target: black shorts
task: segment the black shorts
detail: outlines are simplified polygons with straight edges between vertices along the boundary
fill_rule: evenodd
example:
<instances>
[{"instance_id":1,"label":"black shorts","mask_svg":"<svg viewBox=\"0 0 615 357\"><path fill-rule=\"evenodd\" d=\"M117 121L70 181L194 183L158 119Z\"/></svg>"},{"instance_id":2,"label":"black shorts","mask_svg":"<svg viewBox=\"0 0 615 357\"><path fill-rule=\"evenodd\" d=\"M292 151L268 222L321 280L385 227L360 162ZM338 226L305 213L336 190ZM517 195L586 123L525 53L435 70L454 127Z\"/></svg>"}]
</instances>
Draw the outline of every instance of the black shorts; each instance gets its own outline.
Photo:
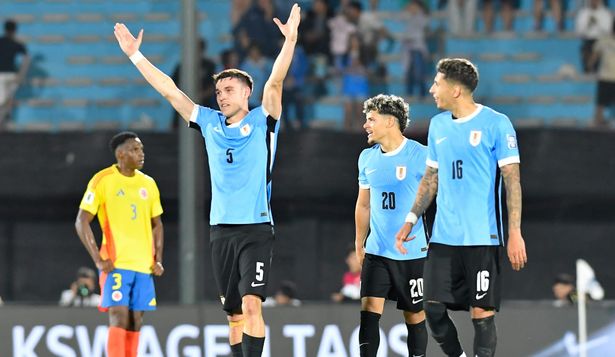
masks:
<instances>
[{"instance_id":1,"label":"black shorts","mask_svg":"<svg viewBox=\"0 0 615 357\"><path fill-rule=\"evenodd\" d=\"M397 308L401 310L413 312L419 312L423 310L423 267L425 259L418 259L398 261L375 255L366 254L361 273L361 297L379 297L397 301Z\"/></svg>"},{"instance_id":2,"label":"black shorts","mask_svg":"<svg viewBox=\"0 0 615 357\"><path fill-rule=\"evenodd\" d=\"M609 81L598 81L597 89L596 104L607 107L615 103L615 82Z\"/></svg>"},{"instance_id":3,"label":"black shorts","mask_svg":"<svg viewBox=\"0 0 615 357\"><path fill-rule=\"evenodd\" d=\"M266 290L271 263L274 238L273 226L267 224L237 225L222 225L212 226L210 232L210 242L212 257L213 271L223 308L229 314L241 313L242 297L249 294L258 296L264 301L267 294Z\"/></svg>"},{"instance_id":4,"label":"black shorts","mask_svg":"<svg viewBox=\"0 0 615 357\"><path fill-rule=\"evenodd\" d=\"M501 256L503 250L501 246L450 246L431 242L428 249L428 254L425 264L424 272L425 286L425 300L445 303L450 310L467 310L471 307L478 307L499 310L501 294L501 270L500 266Z\"/></svg>"}]
</instances>

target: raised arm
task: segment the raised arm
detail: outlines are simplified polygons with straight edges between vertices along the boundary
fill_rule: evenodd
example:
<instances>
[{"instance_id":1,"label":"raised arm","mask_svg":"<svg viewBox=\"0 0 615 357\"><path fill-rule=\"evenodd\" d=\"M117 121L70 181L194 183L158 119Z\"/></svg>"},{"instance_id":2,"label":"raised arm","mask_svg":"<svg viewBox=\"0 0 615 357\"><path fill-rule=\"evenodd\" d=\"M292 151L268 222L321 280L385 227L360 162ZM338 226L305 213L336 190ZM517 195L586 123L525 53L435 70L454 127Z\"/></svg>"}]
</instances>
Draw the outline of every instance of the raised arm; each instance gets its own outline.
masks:
<instances>
[{"instance_id":1,"label":"raised arm","mask_svg":"<svg viewBox=\"0 0 615 357\"><path fill-rule=\"evenodd\" d=\"M355 251L361 265L363 264L365 253L364 245L369 230L370 214L370 190L368 189L359 188L359 191L355 211Z\"/></svg>"},{"instance_id":2,"label":"raised arm","mask_svg":"<svg viewBox=\"0 0 615 357\"><path fill-rule=\"evenodd\" d=\"M94 217L92 214L80 208L75 223L76 231L82 243L90 255L94 263L98 269L108 273L114 269L113 262L110 260L103 260L99 253L99 249L95 240L93 232L90 225Z\"/></svg>"},{"instance_id":3,"label":"raised arm","mask_svg":"<svg viewBox=\"0 0 615 357\"><path fill-rule=\"evenodd\" d=\"M414 203L407 217L406 221L402 226L396 235L396 249L405 255L407 251L403 244L405 242L413 239L415 237L410 237L409 235L417 221L418 217L422 215L432 202L437 192L438 184L438 169L433 167L427 166L426 172L421 180Z\"/></svg>"},{"instance_id":4,"label":"raised arm","mask_svg":"<svg viewBox=\"0 0 615 357\"><path fill-rule=\"evenodd\" d=\"M152 271L154 275L159 276L164 273L164 268L162 263L163 259L163 250L164 236L163 225L160 215L151 219L153 239L154 243L155 257L155 262Z\"/></svg>"},{"instance_id":5,"label":"raised arm","mask_svg":"<svg viewBox=\"0 0 615 357\"><path fill-rule=\"evenodd\" d=\"M500 167L505 186L508 215L508 239L507 250L508 256L514 270L518 270L522 269L527 261L527 257L524 240L521 233L521 224L522 196L520 180L520 171L518 162Z\"/></svg>"},{"instance_id":6,"label":"raised arm","mask_svg":"<svg viewBox=\"0 0 615 357\"><path fill-rule=\"evenodd\" d=\"M273 65L271 74L264 86L262 104L265 110L275 119L279 119L282 111L282 95L283 83L293 58L294 50L297 40L298 32L298 28L300 21L300 7L295 3L292 8L286 24L282 24L280 20L276 18L272 19L278 27L285 38L284 43Z\"/></svg>"},{"instance_id":7,"label":"raised arm","mask_svg":"<svg viewBox=\"0 0 615 357\"><path fill-rule=\"evenodd\" d=\"M123 23L116 23L114 29L114 34L122 50L131 60L149 84L163 96L174 108L186 122L189 122L191 114L194 108L194 102L179 89L170 77L161 71L142 55L139 50L143 37L143 30L141 29L136 39Z\"/></svg>"}]
</instances>

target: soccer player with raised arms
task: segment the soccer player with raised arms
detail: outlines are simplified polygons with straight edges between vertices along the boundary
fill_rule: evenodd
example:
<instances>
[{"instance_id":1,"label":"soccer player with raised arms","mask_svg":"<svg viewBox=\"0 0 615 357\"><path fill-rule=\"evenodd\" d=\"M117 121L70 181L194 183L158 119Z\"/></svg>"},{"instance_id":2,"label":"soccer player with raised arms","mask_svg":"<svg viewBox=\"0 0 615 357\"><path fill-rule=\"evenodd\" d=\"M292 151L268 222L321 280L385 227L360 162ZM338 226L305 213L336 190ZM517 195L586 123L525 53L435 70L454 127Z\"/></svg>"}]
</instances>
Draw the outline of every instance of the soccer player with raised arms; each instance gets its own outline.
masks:
<instances>
[{"instance_id":1,"label":"soccer player with raised arms","mask_svg":"<svg viewBox=\"0 0 615 357\"><path fill-rule=\"evenodd\" d=\"M113 137L110 142L110 147L116 158L117 163L96 173L90 181L80 205L75 225L78 235L100 272L101 301L100 309L109 313L109 322L107 352L109 357L136 357L144 311L156 310L156 302L153 275L160 276L165 272L162 264L163 252L163 227L161 216L163 211L160 201L160 194L154 179L140 171L144 163L144 155L143 144L136 134L131 132L121 132ZM99 250L90 225L95 215L97 215L103 234L102 244Z\"/></svg>"},{"instance_id":2,"label":"soccer player with raised arms","mask_svg":"<svg viewBox=\"0 0 615 357\"><path fill-rule=\"evenodd\" d=\"M366 122L363 126L368 135L368 143L375 144L361 153L358 161L359 175L359 190L355 213L356 234L355 241L356 254L363 266L361 276L361 308L359 338L360 356L376 357L379 345L379 321L384 309L385 299L397 300L397 309L402 310L408 333L407 344L409 356L425 356L427 337L423 307L423 265L427 249L427 235L422 219L418 219L411 232L418 237L408 244L409 255L402 254L395 249L395 235L399 226L403 223L417 192L425 167L427 148L417 142L404 137L403 133L409 121L409 106L401 97L380 94L363 102Z\"/></svg>"},{"instance_id":3,"label":"soccer player with raised arms","mask_svg":"<svg viewBox=\"0 0 615 357\"><path fill-rule=\"evenodd\" d=\"M294 3L285 25L278 18L273 19L285 39L279 54L274 63L270 76L264 86L261 105L249 111L248 103L254 84L248 73L235 69L228 69L214 75L215 90L219 111L196 104L181 91L171 79L149 62L139 50L143 37L141 30L136 39L124 24L115 24L114 33L123 52L127 55L151 86L167 99L188 125L200 131L205 140L211 179L212 195L210 217L213 272L223 307L227 314L230 328L229 339L233 356L261 356L265 338L265 325L262 314L262 303L265 299L274 240L273 229L273 220L270 207L271 175L276 148L282 104L282 86L293 57L300 20L300 7Z\"/></svg>"},{"instance_id":4,"label":"soccer player with raised arms","mask_svg":"<svg viewBox=\"0 0 615 357\"><path fill-rule=\"evenodd\" d=\"M407 242L412 242L414 237L411 231L418 222L417 217L423 213L436 195L437 211L424 269L425 299L425 311L432 335L447 356L465 356L459 341L455 326L447 313L447 309L470 310L475 331L474 342L474 355L481 357L495 355L497 339L496 335L495 314L500 305L501 274L500 256L504 246L504 235L501 213L501 182L503 177L506 192L508 215L508 230L507 253L514 270L521 270L527 262L525 243L521 233L521 189L519 169L520 160L515 130L507 116L492 109L474 102L473 92L477 86L479 77L477 67L466 59L441 59L437 65L437 73L430 91L439 109L446 110L431 119L429 130L427 168L421 182L413 205L396 237L396 248L403 253L408 252Z\"/></svg>"}]
</instances>

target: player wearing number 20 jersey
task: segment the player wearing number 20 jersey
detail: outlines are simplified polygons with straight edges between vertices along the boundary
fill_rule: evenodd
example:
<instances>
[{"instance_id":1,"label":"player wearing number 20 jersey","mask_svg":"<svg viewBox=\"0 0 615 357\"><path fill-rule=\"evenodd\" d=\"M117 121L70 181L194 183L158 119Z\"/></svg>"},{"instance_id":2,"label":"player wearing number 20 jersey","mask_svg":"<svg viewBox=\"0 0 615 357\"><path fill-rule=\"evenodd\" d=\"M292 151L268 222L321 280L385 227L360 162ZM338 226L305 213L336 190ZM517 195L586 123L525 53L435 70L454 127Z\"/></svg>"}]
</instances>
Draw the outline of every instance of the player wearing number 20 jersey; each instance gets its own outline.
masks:
<instances>
[{"instance_id":1,"label":"player wearing number 20 jersey","mask_svg":"<svg viewBox=\"0 0 615 357\"><path fill-rule=\"evenodd\" d=\"M383 153L379 144L364 150L359 157L359 188L370 190L370 231L366 241L365 253L380 256L395 260L405 260L425 258L427 250L427 239L422 217L418 221L410 235L417 236L407 244L409 254L403 255L394 248L394 238L399 226L403 223L407 213L410 209L416 195L416 191L424 172L425 162L427 155L427 148L413 140L404 139L400 147L391 152Z\"/></svg>"},{"instance_id":2,"label":"player wearing number 20 jersey","mask_svg":"<svg viewBox=\"0 0 615 357\"><path fill-rule=\"evenodd\" d=\"M488 107L477 105L475 112L465 118L451 119L451 112L444 112L432 118L429 130L428 141L429 152L427 165L438 170L438 179L437 210L431 242L455 246L503 245L503 232L501 214L501 179L498 167L520 162L515 131L509 119L503 114L499 113Z\"/></svg>"}]
</instances>

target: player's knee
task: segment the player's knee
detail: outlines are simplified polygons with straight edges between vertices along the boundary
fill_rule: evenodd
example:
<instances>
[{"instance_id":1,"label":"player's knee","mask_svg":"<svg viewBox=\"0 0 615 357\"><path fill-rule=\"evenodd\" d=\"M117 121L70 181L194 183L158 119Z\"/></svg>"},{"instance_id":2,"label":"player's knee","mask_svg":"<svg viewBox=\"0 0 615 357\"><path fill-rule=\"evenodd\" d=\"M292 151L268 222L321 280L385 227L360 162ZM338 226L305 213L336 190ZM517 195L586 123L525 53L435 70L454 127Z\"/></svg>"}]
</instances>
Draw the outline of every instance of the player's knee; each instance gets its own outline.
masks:
<instances>
[{"instance_id":1,"label":"player's knee","mask_svg":"<svg viewBox=\"0 0 615 357\"><path fill-rule=\"evenodd\" d=\"M420 323L425 320L426 317L424 309L423 311L416 312L404 311L403 313L405 322L412 325Z\"/></svg>"},{"instance_id":2,"label":"player's knee","mask_svg":"<svg viewBox=\"0 0 615 357\"><path fill-rule=\"evenodd\" d=\"M129 328L129 318L127 309L111 308L109 310L109 326L119 327L125 329Z\"/></svg>"},{"instance_id":3,"label":"player's knee","mask_svg":"<svg viewBox=\"0 0 615 357\"><path fill-rule=\"evenodd\" d=\"M441 303L435 302L429 302L425 303L424 307L426 315L426 318L432 331L433 336L437 339L444 335L448 326L448 317L445 305Z\"/></svg>"},{"instance_id":4,"label":"player's knee","mask_svg":"<svg viewBox=\"0 0 615 357\"><path fill-rule=\"evenodd\" d=\"M242 300L242 308L243 314L249 316L247 317L257 316L261 314L262 302L260 297L253 295L245 295Z\"/></svg>"},{"instance_id":5,"label":"player's knee","mask_svg":"<svg viewBox=\"0 0 615 357\"><path fill-rule=\"evenodd\" d=\"M229 325L230 329L231 328L243 326L244 322L244 318L243 314L236 314L232 315L228 315L227 318Z\"/></svg>"}]
</instances>

